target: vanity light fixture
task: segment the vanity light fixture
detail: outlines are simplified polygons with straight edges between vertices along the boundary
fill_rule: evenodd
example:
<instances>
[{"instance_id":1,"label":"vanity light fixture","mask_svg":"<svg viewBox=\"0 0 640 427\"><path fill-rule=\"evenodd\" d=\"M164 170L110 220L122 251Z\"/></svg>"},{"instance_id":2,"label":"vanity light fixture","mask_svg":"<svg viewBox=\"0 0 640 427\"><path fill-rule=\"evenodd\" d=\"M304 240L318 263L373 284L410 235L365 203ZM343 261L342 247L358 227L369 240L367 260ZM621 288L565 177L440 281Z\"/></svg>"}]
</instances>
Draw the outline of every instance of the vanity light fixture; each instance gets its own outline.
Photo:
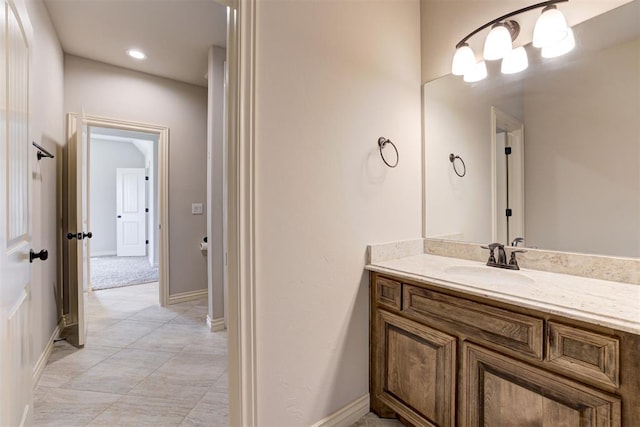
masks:
<instances>
[{"instance_id":1,"label":"vanity light fixture","mask_svg":"<svg viewBox=\"0 0 640 427\"><path fill-rule=\"evenodd\" d=\"M516 39L512 34L516 36L519 31L519 24L515 21L506 21L503 23L499 23L494 25L485 40L484 47L483 56L485 60L498 60L507 56L512 50L512 39Z\"/></svg>"},{"instance_id":2,"label":"vanity light fixture","mask_svg":"<svg viewBox=\"0 0 640 427\"><path fill-rule=\"evenodd\" d=\"M480 81L487 77L487 69L485 61L481 61L476 63L472 69L466 73L465 73L463 78L465 82L472 83Z\"/></svg>"},{"instance_id":3,"label":"vanity light fixture","mask_svg":"<svg viewBox=\"0 0 640 427\"><path fill-rule=\"evenodd\" d=\"M473 31L465 37L456 45L456 49L452 63L452 75L463 75L465 81L470 82L480 81L486 77L487 73L484 61L477 62L473 51L467 41L477 33L487 28L492 27L485 40L483 54L483 60L502 60L501 71L506 74L512 74L525 70L528 66L527 51L521 46L514 49L512 44L520 33L520 27L517 21L508 19L514 16L532 10L543 8L542 12L535 25L533 37L533 43L534 47L542 48L542 57L549 58L559 56L571 50L575 44L572 33L562 13L555 4L570 1L568 0L547 0L506 14L487 23Z\"/></svg>"},{"instance_id":4,"label":"vanity light fixture","mask_svg":"<svg viewBox=\"0 0 640 427\"><path fill-rule=\"evenodd\" d=\"M575 46L575 39L571 28L567 28L568 32L567 37L558 43L541 49L541 54L543 58L552 58L560 56L565 54L571 51Z\"/></svg>"},{"instance_id":5,"label":"vanity light fixture","mask_svg":"<svg viewBox=\"0 0 640 427\"><path fill-rule=\"evenodd\" d=\"M515 49L514 49L502 60L501 67L501 72L504 74L514 74L520 72L524 70L528 67L528 59L525 47L521 46Z\"/></svg>"},{"instance_id":6,"label":"vanity light fixture","mask_svg":"<svg viewBox=\"0 0 640 427\"><path fill-rule=\"evenodd\" d=\"M147 58L145 57L147 57L145 53L138 49L129 49L128 51L127 49L127 54L131 57L135 59L142 60Z\"/></svg>"}]
</instances>

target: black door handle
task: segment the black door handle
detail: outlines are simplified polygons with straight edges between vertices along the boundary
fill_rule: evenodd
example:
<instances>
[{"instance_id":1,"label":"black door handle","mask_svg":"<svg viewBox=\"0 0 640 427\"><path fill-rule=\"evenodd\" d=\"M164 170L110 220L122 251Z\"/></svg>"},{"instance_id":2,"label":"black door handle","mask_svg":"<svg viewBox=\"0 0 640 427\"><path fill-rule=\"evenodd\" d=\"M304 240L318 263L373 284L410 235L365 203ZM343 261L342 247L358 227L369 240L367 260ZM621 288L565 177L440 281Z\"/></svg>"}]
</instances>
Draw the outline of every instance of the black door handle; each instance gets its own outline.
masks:
<instances>
[{"instance_id":1,"label":"black door handle","mask_svg":"<svg viewBox=\"0 0 640 427\"><path fill-rule=\"evenodd\" d=\"M29 257L30 263L32 263L34 259L39 259L42 261L44 261L48 259L48 252L46 249L42 249L40 252L36 253L31 248Z\"/></svg>"},{"instance_id":2,"label":"black door handle","mask_svg":"<svg viewBox=\"0 0 640 427\"><path fill-rule=\"evenodd\" d=\"M117 218L121 218L122 216L121 215L117 215Z\"/></svg>"},{"instance_id":3,"label":"black door handle","mask_svg":"<svg viewBox=\"0 0 640 427\"><path fill-rule=\"evenodd\" d=\"M92 232L87 232L89 233L83 233L83 238L87 238L91 239L92 237Z\"/></svg>"},{"instance_id":4,"label":"black door handle","mask_svg":"<svg viewBox=\"0 0 640 427\"><path fill-rule=\"evenodd\" d=\"M72 233L68 232L66 236L68 240L71 240L75 238L79 240L82 240L83 238L83 234L81 233Z\"/></svg>"}]
</instances>

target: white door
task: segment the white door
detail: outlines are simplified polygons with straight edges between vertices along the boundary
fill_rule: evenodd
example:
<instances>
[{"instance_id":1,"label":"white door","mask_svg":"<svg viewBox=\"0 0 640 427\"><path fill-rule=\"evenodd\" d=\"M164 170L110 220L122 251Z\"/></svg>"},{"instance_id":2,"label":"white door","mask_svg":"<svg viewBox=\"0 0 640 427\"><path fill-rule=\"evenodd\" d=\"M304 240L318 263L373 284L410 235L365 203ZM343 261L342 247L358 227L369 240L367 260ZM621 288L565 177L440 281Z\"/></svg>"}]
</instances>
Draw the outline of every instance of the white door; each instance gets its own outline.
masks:
<instances>
[{"instance_id":1,"label":"white door","mask_svg":"<svg viewBox=\"0 0 640 427\"><path fill-rule=\"evenodd\" d=\"M85 345L87 325L85 314L86 301L89 288L89 251L88 244L92 234L89 230L88 205L88 132L83 116L78 118L71 113L68 117L68 134L72 136L69 138L67 179L68 183L68 227L67 240L69 244L68 259L69 283L69 301L70 311L66 321L67 325L73 325L66 332L68 341L77 346L81 347Z\"/></svg>"},{"instance_id":2,"label":"white door","mask_svg":"<svg viewBox=\"0 0 640 427\"><path fill-rule=\"evenodd\" d=\"M30 27L26 13L17 10L13 3L2 0L0 16L0 258L0 426L21 426L31 424L32 402L32 364L30 348L30 245L31 237L30 226L29 155L36 155L30 148L29 130L28 87L29 48L27 32Z\"/></svg>"},{"instance_id":3,"label":"white door","mask_svg":"<svg viewBox=\"0 0 640 427\"><path fill-rule=\"evenodd\" d=\"M118 168L117 171L116 183L117 187L116 193L117 225L117 256L146 256L146 214L145 204L146 200L145 189L145 168Z\"/></svg>"}]
</instances>

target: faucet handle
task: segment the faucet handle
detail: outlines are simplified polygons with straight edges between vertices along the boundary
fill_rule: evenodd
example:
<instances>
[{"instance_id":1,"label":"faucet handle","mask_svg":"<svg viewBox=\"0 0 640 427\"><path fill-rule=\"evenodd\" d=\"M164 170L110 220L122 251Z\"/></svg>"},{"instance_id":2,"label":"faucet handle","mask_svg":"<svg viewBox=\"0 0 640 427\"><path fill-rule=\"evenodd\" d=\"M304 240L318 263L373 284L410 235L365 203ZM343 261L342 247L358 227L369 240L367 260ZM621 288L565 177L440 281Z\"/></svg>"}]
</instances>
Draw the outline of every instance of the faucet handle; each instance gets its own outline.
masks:
<instances>
[{"instance_id":1,"label":"faucet handle","mask_svg":"<svg viewBox=\"0 0 640 427\"><path fill-rule=\"evenodd\" d=\"M504 247L502 244L498 243L492 243L485 246L480 246L484 249L488 249L490 251L489 258L487 262L487 265L494 264L496 263L494 252L495 249L500 247Z\"/></svg>"},{"instance_id":2,"label":"faucet handle","mask_svg":"<svg viewBox=\"0 0 640 427\"><path fill-rule=\"evenodd\" d=\"M514 266L516 268L513 268L519 270L519 268L516 257L516 254L521 253L525 253L528 251L524 250L512 250L511 253L509 263L510 266Z\"/></svg>"}]
</instances>

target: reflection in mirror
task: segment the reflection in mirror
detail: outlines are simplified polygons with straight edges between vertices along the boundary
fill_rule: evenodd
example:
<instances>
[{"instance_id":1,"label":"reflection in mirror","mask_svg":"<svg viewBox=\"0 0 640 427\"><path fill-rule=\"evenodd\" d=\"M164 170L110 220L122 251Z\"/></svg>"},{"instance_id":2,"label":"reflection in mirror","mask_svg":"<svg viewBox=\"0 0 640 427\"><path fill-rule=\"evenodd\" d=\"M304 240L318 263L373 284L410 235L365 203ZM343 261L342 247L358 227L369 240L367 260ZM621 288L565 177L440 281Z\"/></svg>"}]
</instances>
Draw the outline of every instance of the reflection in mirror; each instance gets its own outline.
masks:
<instances>
[{"instance_id":1,"label":"reflection in mirror","mask_svg":"<svg viewBox=\"0 0 640 427\"><path fill-rule=\"evenodd\" d=\"M472 85L455 76L449 76L427 83L424 88L425 140L425 237L484 243L494 241L509 244L517 237L524 237L524 246L552 250L640 258L640 0L636 0L573 27L577 47L564 57L541 59L539 49L526 46L530 62L529 70L515 75L501 75L498 63L490 63L489 79ZM465 159L467 175L461 178L455 174L448 159L452 151ZM505 155L505 147L510 147L512 155Z\"/></svg>"}]
</instances>

